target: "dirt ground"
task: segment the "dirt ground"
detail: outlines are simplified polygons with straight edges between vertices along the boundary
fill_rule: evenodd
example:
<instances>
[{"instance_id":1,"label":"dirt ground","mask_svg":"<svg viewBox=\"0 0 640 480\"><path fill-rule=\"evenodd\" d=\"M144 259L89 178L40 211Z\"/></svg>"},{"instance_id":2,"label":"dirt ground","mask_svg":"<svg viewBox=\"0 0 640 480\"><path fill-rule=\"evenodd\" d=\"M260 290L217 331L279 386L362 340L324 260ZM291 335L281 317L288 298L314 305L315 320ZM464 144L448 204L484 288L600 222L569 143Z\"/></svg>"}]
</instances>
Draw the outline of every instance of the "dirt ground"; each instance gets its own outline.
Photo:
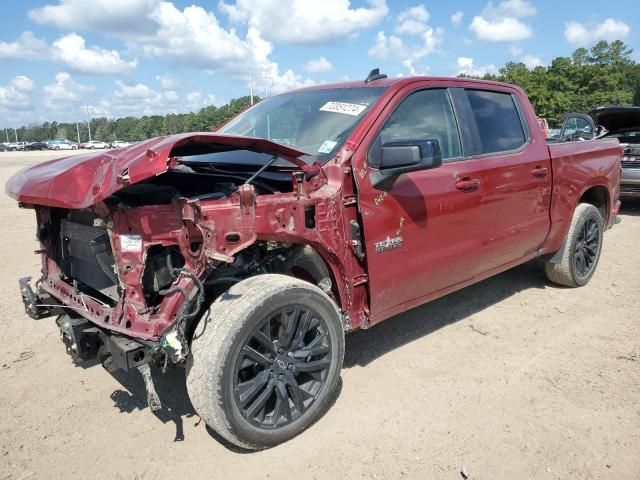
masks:
<instances>
[{"instance_id":1,"label":"dirt ground","mask_svg":"<svg viewBox=\"0 0 640 480\"><path fill-rule=\"evenodd\" d=\"M606 233L604 251L592 283L578 290L549 285L537 263L525 265L380 324L372 329L348 335L341 390L332 409L308 431L284 445L258 453L242 453L224 444L198 419L186 395L183 369L154 373L165 408L156 416L147 409L141 377L136 373L111 375L99 365L89 368L73 365L63 348L53 318L33 322L23 311L17 286L19 276L38 274L33 212L19 210L15 202L0 194L0 317L0 479L73 478L172 479L189 478L226 479L297 478L460 479L462 469L472 479L640 478L640 281L638 247L640 236L640 202L623 207L619 224ZM52 154L0 153L0 184L21 167L48 158Z\"/></svg>"}]
</instances>

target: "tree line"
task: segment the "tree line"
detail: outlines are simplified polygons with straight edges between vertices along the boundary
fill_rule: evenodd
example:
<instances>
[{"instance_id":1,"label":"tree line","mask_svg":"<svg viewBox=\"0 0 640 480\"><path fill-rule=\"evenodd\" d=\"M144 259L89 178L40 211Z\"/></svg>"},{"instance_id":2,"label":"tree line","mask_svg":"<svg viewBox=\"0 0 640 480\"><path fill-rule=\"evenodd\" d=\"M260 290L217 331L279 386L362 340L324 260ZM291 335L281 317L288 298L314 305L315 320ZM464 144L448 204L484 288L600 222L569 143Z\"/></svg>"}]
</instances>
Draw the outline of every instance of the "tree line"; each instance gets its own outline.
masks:
<instances>
[{"instance_id":1,"label":"tree line","mask_svg":"<svg viewBox=\"0 0 640 480\"><path fill-rule=\"evenodd\" d=\"M539 117L546 118L552 127L560 125L566 112L586 112L595 107L609 105L640 105L640 64L632 59L633 50L617 39L613 42L601 41L589 49L579 48L569 57L557 57L547 66L540 66L530 69L523 63L509 62L500 69L497 74L486 74L483 79L500 81L519 85L528 95ZM250 98L246 96L232 100L221 107L209 106L193 113L159 115L110 119L103 117L90 119L92 139L109 142L117 140L132 141L142 140L161 135L194 131L208 131L217 127L250 105ZM52 121L39 125L24 126L17 130L19 141L38 141L54 139L77 140L76 124ZM83 122L79 126L80 141L87 141L89 136L87 124ZM14 138L10 133L9 137L13 142Z\"/></svg>"},{"instance_id":2,"label":"tree line","mask_svg":"<svg viewBox=\"0 0 640 480\"><path fill-rule=\"evenodd\" d=\"M91 139L111 142L116 140L127 141L138 141L162 135L196 131L208 131L220 125L250 105L250 96L244 96L232 100L227 104L217 107L212 105L203 108L196 112L180 114L155 115L139 117L128 117L113 119L99 117L90 119ZM81 122L76 127L76 122L60 122L52 121L37 125L23 126L17 130L18 140L28 142L67 139L71 141L78 141L78 129L81 142L87 141L89 137L89 128L86 122ZM15 141L15 133L12 129L8 131L9 141ZM0 142L5 141L7 133L3 133ZM254 96L254 102L260 99Z\"/></svg>"}]
</instances>

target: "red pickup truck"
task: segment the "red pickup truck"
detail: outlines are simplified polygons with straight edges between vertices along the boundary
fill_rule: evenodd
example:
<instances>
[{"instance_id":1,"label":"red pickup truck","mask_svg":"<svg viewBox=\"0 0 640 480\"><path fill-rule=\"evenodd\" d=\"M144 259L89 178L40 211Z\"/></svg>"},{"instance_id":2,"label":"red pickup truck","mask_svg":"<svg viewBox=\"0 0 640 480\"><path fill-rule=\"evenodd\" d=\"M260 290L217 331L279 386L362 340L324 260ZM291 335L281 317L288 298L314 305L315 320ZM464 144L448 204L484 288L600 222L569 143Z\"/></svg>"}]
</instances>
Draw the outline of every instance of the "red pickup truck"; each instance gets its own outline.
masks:
<instances>
[{"instance_id":1,"label":"red pickup truck","mask_svg":"<svg viewBox=\"0 0 640 480\"><path fill-rule=\"evenodd\" d=\"M364 81L319 86L270 97L238 115L214 133L192 133L155 138L126 149L62 158L24 169L9 180L5 190L25 208L35 209L43 273L33 289L27 277L19 281L26 312L35 319L55 315L66 349L78 360L100 358L107 369L138 369L144 376L150 408L160 408L149 366L185 365L188 389L195 410L220 436L245 449L267 448L294 437L322 415L331 402L342 367L345 332L368 327L404 311L538 257L552 282L572 287L586 285L597 267L605 229L612 226L618 210L621 147L616 139L547 145L526 95L514 85L466 79L419 77L390 79L374 70Z\"/></svg>"}]
</instances>

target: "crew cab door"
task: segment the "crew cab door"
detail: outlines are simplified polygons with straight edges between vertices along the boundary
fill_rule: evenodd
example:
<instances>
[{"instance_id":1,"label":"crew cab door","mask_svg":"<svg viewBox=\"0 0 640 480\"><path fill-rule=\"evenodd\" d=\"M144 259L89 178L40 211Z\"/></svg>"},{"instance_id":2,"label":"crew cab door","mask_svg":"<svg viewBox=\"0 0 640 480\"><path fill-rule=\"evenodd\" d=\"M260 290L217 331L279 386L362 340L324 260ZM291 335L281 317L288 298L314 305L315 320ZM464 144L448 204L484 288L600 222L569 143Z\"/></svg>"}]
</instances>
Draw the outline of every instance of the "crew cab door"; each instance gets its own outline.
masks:
<instances>
[{"instance_id":1,"label":"crew cab door","mask_svg":"<svg viewBox=\"0 0 640 480\"><path fill-rule=\"evenodd\" d=\"M549 211L551 198L552 176L550 154L539 129L531 107L527 111L531 114L528 120L516 93L507 87L495 87L487 88L460 88L453 91L462 128L466 162L481 164L481 204L476 213L479 222L478 229L483 235L481 248L473 254L477 257L475 276L481 277L534 256L546 238L550 227Z\"/></svg>"},{"instance_id":2,"label":"crew cab door","mask_svg":"<svg viewBox=\"0 0 640 480\"><path fill-rule=\"evenodd\" d=\"M417 88L399 93L401 100L385 108L365 139L367 149L358 149L354 158L369 275L370 315L372 324L462 286L520 260L533 257L548 233L551 178L550 158L541 132L532 135L522 109L513 91L486 91L463 88ZM400 175L390 189L382 190L375 186L376 171L369 160L372 146L416 138L435 139L441 147L443 164L439 167Z\"/></svg>"},{"instance_id":3,"label":"crew cab door","mask_svg":"<svg viewBox=\"0 0 640 480\"><path fill-rule=\"evenodd\" d=\"M483 166L477 162L464 162L460 137L449 88L406 88L397 94L402 100L388 104L355 153L353 163L355 168L359 194L359 207L364 230L366 257L369 278L371 323L375 323L397 312L423 302L428 295L434 294L473 277L478 267L476 252L482 246L482 233L478 211L481 204L481 191L475 181L481 177ZM369 156L375 146L422 139L437 141L441 151L443 164L437 168L400 174L391 188L381 189L373 185L377 170L371 167Z\"/></svg>"}]
</instances>

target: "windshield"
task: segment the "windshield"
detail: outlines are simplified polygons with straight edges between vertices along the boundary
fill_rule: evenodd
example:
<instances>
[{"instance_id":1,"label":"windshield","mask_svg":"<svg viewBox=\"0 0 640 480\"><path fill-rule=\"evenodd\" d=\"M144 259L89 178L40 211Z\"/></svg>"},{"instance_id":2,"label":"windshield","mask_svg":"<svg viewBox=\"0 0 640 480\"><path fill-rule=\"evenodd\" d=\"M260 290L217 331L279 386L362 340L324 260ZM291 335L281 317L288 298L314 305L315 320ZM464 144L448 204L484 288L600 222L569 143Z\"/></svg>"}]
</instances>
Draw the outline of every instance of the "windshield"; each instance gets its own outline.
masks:
<instances>
[{"instance_id":1,"label":"windshield","mask_svg":"<svg viewBox=\"0 0 640 480\"><path fill-rule=\"evenodd\" d=\"M279 95L265 99L250 109L242 113L218 130L222 133L264 138L302 151L309 155L302 159L309 162L318 160L323 162L335 155L349 135L371 106L377 101L385 88L376 87L325 89Z\"/></svg>"}]
</instances>

